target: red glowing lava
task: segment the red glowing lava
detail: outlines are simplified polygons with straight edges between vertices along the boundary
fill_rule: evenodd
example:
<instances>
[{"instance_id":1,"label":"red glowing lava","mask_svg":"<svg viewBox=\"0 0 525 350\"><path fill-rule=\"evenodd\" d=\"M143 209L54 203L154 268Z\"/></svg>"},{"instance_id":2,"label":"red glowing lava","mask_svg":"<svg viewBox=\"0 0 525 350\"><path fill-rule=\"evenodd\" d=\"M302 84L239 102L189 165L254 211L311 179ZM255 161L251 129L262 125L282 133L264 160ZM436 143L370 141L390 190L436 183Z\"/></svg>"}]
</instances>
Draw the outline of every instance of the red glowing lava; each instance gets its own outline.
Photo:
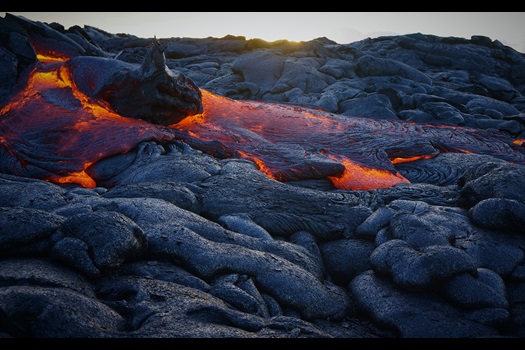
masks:
<instances>
[{"instance_id":1,"label":"red glowing lava","mask_svg":"<svg viewBox=\"0 0 525 350\"><path fill-rule=\"evenodd\" d=\"M173 139L173 135L168 128L153 124L137 119L125 118L114 112L105 101L91 99L77 89L75 83L71 78L71 73L59 59L52 60L48 55L45 62L36 66L27 76L22 83L22 87L0 111L0 145L4 148L18 161L13 173L20 176L35 177L58 183L76 183L86 187L96 187L96 182L84 171L93 163L103 158L116 154L127 152L135 147L138 142L149 140L165 142Z\"/></svg>"},{"instance_id":2,"label":"red glowing lava","mask_svg":"<svg viewBox=\"0 0 525 350\"><path fill-rule=\"evenodd\" d=\"M337 189L363 190L387 187L408 181L395 170L394 164L434 157L441 152L461 152L487 154L516 163L525 164L522 141L514 140L495 130L481 130L447 126L423 125L399 121L371 119L338 115L315 109L283 104L232 100L201 89L203 113L190 116L168 127L122 116L112 109L106 101L88 96L77 87L71 65L64 64L69 57L47 50L38 56L41 61L20 80L17 92L0 111L0 146L9 154L12 174L43 179L57 183L74 183L87 187L95 187L97 182L84 171L92 164L108 156L128 152L141 142L150 140L165 143L175 140L183 140L193 147L211 155L223 158L236 157L252 160L266 176L281 181L329 178ZM82 76L86 85L94 77ZM91 72L96 79L100 78L96 70Z\"/></svg>"},{"instance_id":3,"label":"red glowing lava","mask_svg":"<svg viewBox=\"0 0 525 350\"><path fill-rule=\"evenodd\" d=\"M328 177L338 189L365 190L392 186L408 180L395 171L394 164L431 158L442 152L480 153L493 155L513 162L524 163L524 153L508 138L500 132L448 126L422 125L408 122L341 116L314 109L274 103L232 100L201 89L204 109L204 113L188 117L171 127L184 133L177 136L191 145L208 153L228 157L240 157L254 161L263 172L270 177L282 181L310 179Z\"/></svg>"}]
</instances>

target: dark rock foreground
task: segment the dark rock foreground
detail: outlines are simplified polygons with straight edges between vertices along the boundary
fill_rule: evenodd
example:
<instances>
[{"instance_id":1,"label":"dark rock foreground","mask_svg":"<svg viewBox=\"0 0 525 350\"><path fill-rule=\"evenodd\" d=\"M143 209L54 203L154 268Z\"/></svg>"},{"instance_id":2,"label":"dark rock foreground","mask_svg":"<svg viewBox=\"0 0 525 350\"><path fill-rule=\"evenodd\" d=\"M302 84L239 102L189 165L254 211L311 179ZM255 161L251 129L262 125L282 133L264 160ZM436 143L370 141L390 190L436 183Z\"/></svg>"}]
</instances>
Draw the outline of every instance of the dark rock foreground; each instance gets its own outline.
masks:
<instances>
[{"instance_id":1,"label":"dark rock foreground","mask_svg":"<svg viewBox=\"0 0 525 350\"><path fill-rule=\"evenodd\" d=\"M3 147L0 161L0 337L81 338L482 338L494 337L522 338L525 334L525 166L479 154L443 153L431 159L395 165L397 170L410 181L389 188L357 191L335 190L327 179L280 183L267 177L249 160L215 158L178 141L168 145L146 140L129 152L102 159L90 169L102 182L93 189L10 175ZM324 37L306 42L247 40L242 37L160 39L169 69L192 80L198 86L231 99L286 103L312 107L351 118L357 116L498 130L515 139L525 139L525 55L486 37L445 38L417 33L338 44ZM107 33L94 27L72 27L34 22L8 15L0 20L0 108L8 102L18 80L37 59L30 37L59 42L76 56L102 57L140 64L153 40Z\"/></svg>"}]
</instances>

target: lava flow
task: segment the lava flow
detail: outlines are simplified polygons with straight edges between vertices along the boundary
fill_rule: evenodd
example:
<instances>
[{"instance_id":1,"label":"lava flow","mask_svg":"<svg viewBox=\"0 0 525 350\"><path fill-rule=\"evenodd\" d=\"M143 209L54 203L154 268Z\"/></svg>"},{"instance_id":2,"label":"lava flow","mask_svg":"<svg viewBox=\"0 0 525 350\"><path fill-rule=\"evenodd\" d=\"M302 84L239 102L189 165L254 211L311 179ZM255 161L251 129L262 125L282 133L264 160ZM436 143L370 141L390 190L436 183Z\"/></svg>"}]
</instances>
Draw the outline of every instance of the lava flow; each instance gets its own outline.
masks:
<instances>
[{"instance_id":1,"label":"lava flow","mask_svg":"<svg viewBox=\"0 0 525 350\"><path fill-rule=\"evenodd\" d=\"M92 99L79 91L72 77L72 72L62 63L62 59L46 56L42 63L35 66L19 84L19 90L0 111L0 151L2 171L20 176L39 178L57 183L76 183L89 188L96 187L96 182L85 171L90 165L103 158L132 150L140 141L155 140L161 142L172 140L174 134L167 128L141 120L122 117L111 109L105 101Z\"/></svg>"},{"instance_id":2,"label":"lava flow","mask_svg":"<svg viewBox=\"0 0 525 350\"><path fill-rule=\"evenodd\" d=\"M129 151L141 142L151 140L163 143L181 139L196 149L220 158L237 157L251 160L269 177L281 181L329 178L338 189L362 190L387 187L409 181L395 171L394 164L434 157L442 152L465 152L491 155L512 162L525 164L523 148L502 133L494 130L480 130L447 126L423 125L399 121L381 120L343 116L314 109L275 103L232 100L201 89L202 99L202 113L187 116L177 123L166 126L151 123L141 119L125 117L98 95L89 95L86 90L95 91L100 81L114 77L96 69L79 69L82 74L75 74L75 65L67 63L72 59L48 52L19 80L17 92L0 111L0 170L5 173L48 180L57 183L74 183L91 188L96 186L96 179L91 178L85 170L100 159ZM102 64L111 66L111 60L93 56L90 65ZM159 64L158 56L149 61ZM83 57L83 64L91 58ZM151 72L144 68L141 72Z\"/></svg>"},{"instance_id":3,"label":"lava flow","mask_svg":"<svg viewBox=\"0 0 525 350\"><path fill-rule=\"evenodd\" d=\"M232 100L201 89L204 109L204 113L188 117L171 127L183 133L177 137L207 153L222 157L240 157L254 161L265 174L280 181L302 180L327 177L338 189L365 190L392 186L408 180L395 171L394 164L432 158L442 152L454 152L487 154L512 162L525 164L525 156L523 149L502 133L494 130L481 130L459 127L415 124L409 122L342 116L315 109L274 103Z\"/></svg>"}]
</instances>

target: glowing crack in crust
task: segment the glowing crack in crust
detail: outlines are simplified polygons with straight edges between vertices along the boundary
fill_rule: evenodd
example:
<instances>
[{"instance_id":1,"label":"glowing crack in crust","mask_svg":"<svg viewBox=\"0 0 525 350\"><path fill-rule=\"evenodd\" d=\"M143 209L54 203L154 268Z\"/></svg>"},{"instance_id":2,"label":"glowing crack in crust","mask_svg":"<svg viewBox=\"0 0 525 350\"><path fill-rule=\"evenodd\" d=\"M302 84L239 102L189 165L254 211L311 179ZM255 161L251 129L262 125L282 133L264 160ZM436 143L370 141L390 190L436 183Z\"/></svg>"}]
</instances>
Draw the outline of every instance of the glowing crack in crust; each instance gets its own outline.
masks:
<instances>
[{"instance_id":1,"label":"glowing crack in crust","mask_svg":"<svg viewBox=\"0 0 525 350\"><path fill-rule=\"evenodd\" d=\"M99 160L112 155L128 152L141 142L152 140L163 143L181 139L196 149L220 158L237 157L252 160L267 177L282 181L329 178L337 189L363 190L387 187L409 181L395 170L394 164L434 157L442 152L460 152L486 154L515 163L525 164L525 156L521 143L495 130L482 130L459 127L417 124L408 122L343 116L315 109L283 104L233 100L199 88L183 75L171 72L165 65L164 53L158 45L152 45L143 65L134 65L113 59L83 56L67 58L57 52L54 57L49 52L21 79L16 93L0 111L0 171L21 176L39 178L58 183L74 183L93 188L97 182L85 172L88 167Z\"/></svg>"}]
</instances>

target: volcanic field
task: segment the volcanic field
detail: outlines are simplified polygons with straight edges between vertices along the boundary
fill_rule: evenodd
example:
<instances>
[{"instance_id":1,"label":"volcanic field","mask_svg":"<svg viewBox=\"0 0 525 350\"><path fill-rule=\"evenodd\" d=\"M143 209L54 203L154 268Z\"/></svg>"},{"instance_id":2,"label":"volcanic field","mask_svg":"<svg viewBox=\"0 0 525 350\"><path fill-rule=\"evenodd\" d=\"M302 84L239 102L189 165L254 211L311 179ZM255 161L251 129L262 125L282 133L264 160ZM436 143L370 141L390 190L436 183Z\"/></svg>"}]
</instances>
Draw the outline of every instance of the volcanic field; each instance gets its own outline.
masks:
<instances>
[{"instance_id":1,"label":"volcanic field","mask_svg":"<svg viewBox=\"0 0 525 350\"><path fill-rule=\"evenodd\" d=\"M91 26L65 28L60 23L44 23L6 13L0 24L0 338L521 338L525 334L525 55L483 35L469 38L440 37L418 33L338 44L325 37L306 42L249 40L234 35L221 38L140 38L125 34L113 34Z\"/></svg>"}]
</instances>

